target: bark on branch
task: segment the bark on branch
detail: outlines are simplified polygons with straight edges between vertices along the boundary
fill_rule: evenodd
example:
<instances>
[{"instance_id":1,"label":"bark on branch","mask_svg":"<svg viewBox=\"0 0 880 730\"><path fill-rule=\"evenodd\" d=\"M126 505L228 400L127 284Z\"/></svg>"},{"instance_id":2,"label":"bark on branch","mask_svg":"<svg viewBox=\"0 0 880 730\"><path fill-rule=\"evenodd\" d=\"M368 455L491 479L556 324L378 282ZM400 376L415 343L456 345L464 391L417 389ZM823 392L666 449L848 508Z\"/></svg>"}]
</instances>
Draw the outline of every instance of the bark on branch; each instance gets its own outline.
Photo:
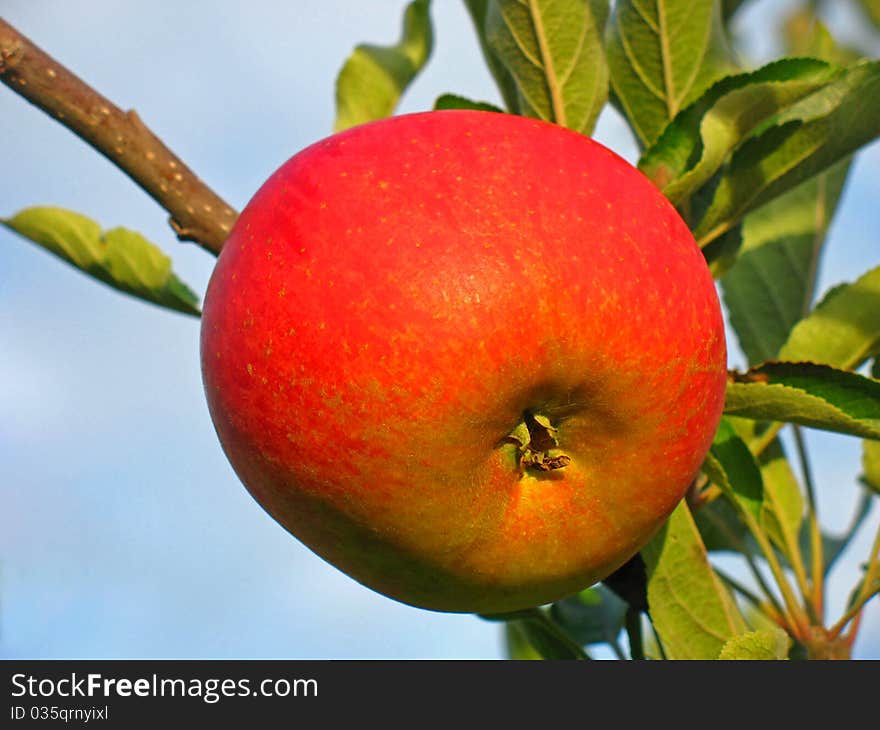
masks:
<instances>
[{"instance_id":1,"label":"bark on branch","mask_svg":"<svg viewBox=\"0 0 880 730\"><path fill-rule=\"evenodd\" d=\"M121 110L36 46L9 24L0 19L0 81L68 128L110 160L144 190L170 214L170 224L181 241L194 241L215 255L219 253L238 214L208 187L148 129L135 112Z\"/></svg>"}]
</instances>

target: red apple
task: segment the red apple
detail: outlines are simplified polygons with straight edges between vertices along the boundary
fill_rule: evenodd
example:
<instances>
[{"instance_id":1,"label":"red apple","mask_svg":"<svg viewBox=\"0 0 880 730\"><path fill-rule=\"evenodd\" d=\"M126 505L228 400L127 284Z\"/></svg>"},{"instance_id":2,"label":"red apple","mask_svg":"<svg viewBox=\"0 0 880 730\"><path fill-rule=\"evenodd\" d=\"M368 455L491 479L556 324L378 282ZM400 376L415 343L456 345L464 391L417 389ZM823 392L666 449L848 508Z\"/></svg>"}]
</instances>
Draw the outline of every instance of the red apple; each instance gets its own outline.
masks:
<instances>
[{"instance_id":1,"label":"red apple","mask_svg":"<svg viewBox=\"0 0 880 730\"><path fill-rule=\"evenodd\" d=\"M361 583L400 601L430 609L463 612L503 612L551 602L602 579L638 551L664 521L696 476L719 421L725 389L726 353L722 318L712 278L685 223L662 195L631 165L595 141L550 123L490 112L446 111L399 116L338 133L299 152L268 179L245 209L220 254L205 300L200 347L209 411L227 457L252 495L275 519L313 551Z\"/></svg>"}]
</instances>

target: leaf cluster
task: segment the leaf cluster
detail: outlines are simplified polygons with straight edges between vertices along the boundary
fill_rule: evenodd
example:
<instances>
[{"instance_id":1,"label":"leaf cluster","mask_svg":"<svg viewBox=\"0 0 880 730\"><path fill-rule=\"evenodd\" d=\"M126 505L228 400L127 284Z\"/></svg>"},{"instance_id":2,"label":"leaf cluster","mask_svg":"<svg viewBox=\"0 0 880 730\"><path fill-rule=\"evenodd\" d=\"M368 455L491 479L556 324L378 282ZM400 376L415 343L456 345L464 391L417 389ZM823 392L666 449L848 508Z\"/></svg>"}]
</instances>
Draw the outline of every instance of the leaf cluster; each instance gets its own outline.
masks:
<instances>
[{"instance_id":1,"label":"leaf cluster","mask_svg":"<svg viewBox=\"0 0 880 730\"><path fill-rule=\"evenodd\" d=\"M602 111L611 105L630 129L640 148L639 168L678 209L691 228L718 283L729 318L731 342L735 337L747 361L745 370L730 372L724 416L697 482L653 540L625 567L595 586L549 606L487 619L503 621L512 658L588 658L586 647L604 643L618 657L712 659L826 658L849 655L864 605L880 590L879 534L844 614L831 624L825 614L825 576L870 515L880 485L880 261L853 282L843 282L816 301L816 283L825 242L857 151L880 136L880 63L865 50L839 44L816 12L822 3L805 2L795 8L778 32L788 54L762 66L750 67L737 46L736 17L748 3L737 0L464 0L484 61L497 86L498 100L475 102L453 92L438 97L434 109L476 109L535 117L590 136ZM37 207L22 211L0 223L107 285L160 306L198 317L197 296L172 273L170 258L137 233L119 228L106 231L86 216L56 208ZM414 0L406 5L399 41L390 45L359 44L342 66L335 89L336 131L390 115L429 61L434 42L430 0ZM863 440L862 496L848 530L836 536L821 529L804 428L838 433ZM741 557L747 580L724 574L714 557L722 552ZM851 0L867 22L880 27L880 2Z\"/></svg>"},{"instance_id":2,"label":"leaf cluster","mask_svg":"<svg viewBox=\"0 0 880 730\"><path fill-rule=\"evenodd\" d=\"M730 372L724 418L690 499L681 503L662 530L641 553L645 573L641 589L648 602L640 622L632 618L639 610L606 587L619 583L619 576L546 609L546 616L582 644L606 643L619 655L618 637L625 628L634 659L643 656L642 628L651 626L654 656L668 658L768 658L845 656L855 637L857 608L827 627L824 604L824 577L868 516L880 476L880 382L863 370L880 350L880 266L814 300L822 249L851 168L853 154L880 135L880 62L836 42L810 3L794 9L779 32L790 54L758 68L748 68L737 51L733 20L742 3L621 0L613 4L590 2L485 2L467 2L487 65L496 81L506 111L536 117L589 134L607 101L622 115L642 149L638 167L668 197L689 224L722 291L732 330L748 360L749 370ZM820 429L864 439L862 483L867 490L845 535L829 535L821 530L802 428ZM752 588L721 573L711 555L718 550L741 555L751 574ZM863 605L877 589L876 547L850 605ZM507 628L511 656L525 656L529 625L515 618ZM784 428L794 432L802 480L797 478L780 434ZM876 6L864 2L862 10L876 20Z\"/></svg>"}]
</instances>

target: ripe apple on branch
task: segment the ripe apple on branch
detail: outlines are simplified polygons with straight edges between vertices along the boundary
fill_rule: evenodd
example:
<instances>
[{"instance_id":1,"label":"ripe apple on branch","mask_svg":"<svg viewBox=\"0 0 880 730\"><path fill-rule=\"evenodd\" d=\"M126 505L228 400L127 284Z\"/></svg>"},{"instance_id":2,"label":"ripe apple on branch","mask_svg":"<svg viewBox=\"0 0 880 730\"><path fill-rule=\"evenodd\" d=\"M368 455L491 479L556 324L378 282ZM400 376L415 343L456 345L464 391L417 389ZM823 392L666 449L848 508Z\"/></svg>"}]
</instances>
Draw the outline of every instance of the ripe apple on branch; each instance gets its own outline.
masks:
<instances>
[{"instance_id":1,"label":"ripe apple on branch","mask_svg":"<svg viewBox=\"0 0 880 730\"><path fill-rule=\"evenodd\" d=\"M210 416L229 462L254 499L296 538L353 579L397 601L437 611L474 613L504 622L511 657L586 658L585 647L603 642L624 658L618 637L625 632L629 658L837 658L850 656L865 608L880 589L880 532L840 616L828 620L827 573L866 521L880 488L880 265L815 301L820 255L855 153L880 135L880 62L833 39L816 2L797 7L780 32L790 55L752 69L737 51L734 19L743 3L464 0L502 106L444 93L431 110L394 116L399 99L429 61L434 41L430 0L408 3L399 43L357 46L337 77L335 132L297 152L261 185L240 215L192 172L134 113L121 110L0 19L0 81L69 128L121 169L168 212L173 233L218 257L202 307L160 250L134 231L102 228L86 216L56 208L28 208L0 223L112 287L163 307L201 318L201 365ZM863 440L862 496L851 526L840 536L822 529L803 428L846 434ZM636 166L591 138L598 117L610 101L640 147ZM714 558L721 551L741 557L744 577L727 574ZM728 346L736 341L745 357L744 372L728 368ZM719 282L729 316L726 329L717 292Z\"/></svg>"},{"instance_id":2,"label":"ripe apple on branch","mask_svg":"<svg viewBox=\"0 0 880 730\"><path fill-rule=\"evenodd\" d=\"M512 611L552 602L588 587L630 559L659 527L695 479L720 419L726 380L724 326L712 278L692 235L673 207L639 171L592 140L556 125L493 112L454 110L393 117L339 133L297 154L272 176L246 207L221 251L205 300L202 322L202 365L212 418L227 454L251 494L284 526L327 560L370 587L407 603L439 610L488 613Z\"/></svg>"}]
</instances>

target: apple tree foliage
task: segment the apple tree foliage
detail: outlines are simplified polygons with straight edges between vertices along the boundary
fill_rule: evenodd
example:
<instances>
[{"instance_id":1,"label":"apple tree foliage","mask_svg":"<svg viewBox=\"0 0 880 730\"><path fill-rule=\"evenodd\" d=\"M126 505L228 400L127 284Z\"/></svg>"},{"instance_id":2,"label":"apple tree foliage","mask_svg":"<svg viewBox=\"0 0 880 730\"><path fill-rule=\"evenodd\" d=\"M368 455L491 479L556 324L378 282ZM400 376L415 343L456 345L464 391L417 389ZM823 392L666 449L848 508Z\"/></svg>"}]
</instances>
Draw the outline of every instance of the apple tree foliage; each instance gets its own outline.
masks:
<instances>
[{"instance_id":1,"label":"apple tree foliage","mask_svg":"<svg viewBox=\"0 0 880 730\"><path fill-rule=\"evenodd\" d=\"M640 149L639 168L673 203L690 226L719 285L729 319L730 335L748 359L748 371L730 371L725 414L698 481L658 534L633 560L601 583L550 606L483 618L503 624L510 657L588 659L590 647L605 644L620 658L721 659L848 658L865 605L880 592L880 530L841 616L826 616L827 574L857 532L868 525L880 488L880 265L834 288L816 302L815 290L823 246L857 151L880 135L880 64L867 49L840 45L823 22L824 2L803 2L778 31L786 55L756 69L737 45L736 14L754 0L464 0L485 63L498 87L497 101L469 100L451 91L437 99L435 107L488 109L540 118L590 135L602 110L610 103L629 127ZM58 208L34 207L0 219L1 224L116 289L178 312L199 317L198 297L173 273L169 257L137 233L120 227L108 230L83 215ZM400 98L429 61L434 41L430 0L414 0L405 6L400 41L390 45L358 45L342 66L336 85L336 131L393 114ZM863 440L862 497L844 534L830 534L821 527L803 428L841 433ZM871 28L880 46L880 2L847 0ZM739 556L747 579L735 579L716 564L719 553Z\"/></svg>"}]
</instances>

